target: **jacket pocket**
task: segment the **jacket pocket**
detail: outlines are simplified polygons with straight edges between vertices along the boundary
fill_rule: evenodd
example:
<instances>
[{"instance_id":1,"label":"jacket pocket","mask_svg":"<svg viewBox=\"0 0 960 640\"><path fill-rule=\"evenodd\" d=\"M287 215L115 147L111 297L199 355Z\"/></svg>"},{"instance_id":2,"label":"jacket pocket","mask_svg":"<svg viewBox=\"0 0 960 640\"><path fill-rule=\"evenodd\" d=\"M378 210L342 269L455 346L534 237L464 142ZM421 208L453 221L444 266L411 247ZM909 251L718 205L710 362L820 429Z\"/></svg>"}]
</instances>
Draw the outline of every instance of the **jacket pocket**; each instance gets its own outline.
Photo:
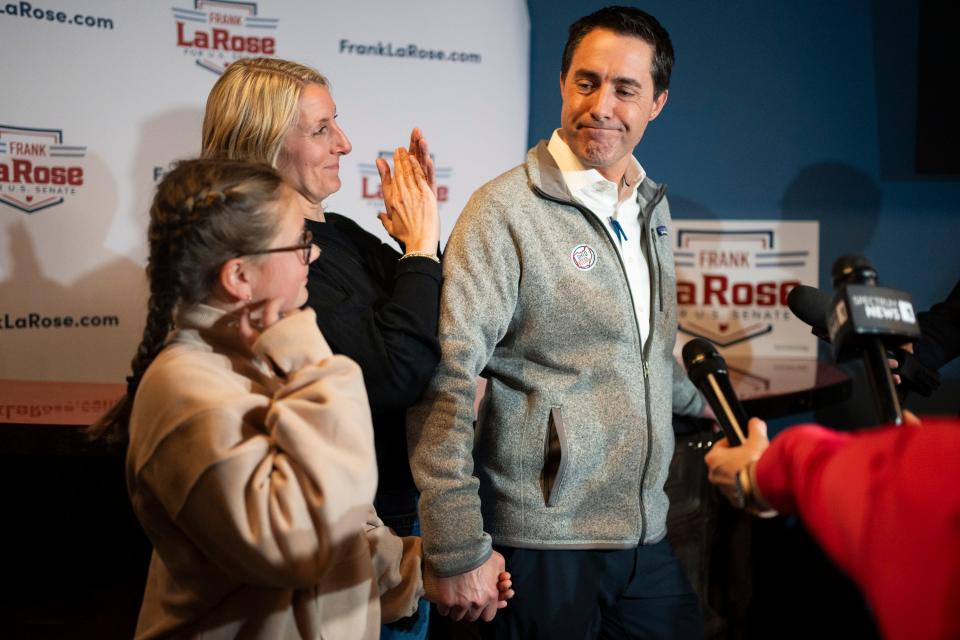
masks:
<instances>
[{"instance_id":1,"label":"jacket pocket","mask_svg":"<svg viewBox=\"0 0 960 640\"><path fill-rule=\"evenodd\" d=\"M544 463L541 475L541 484L545 503L547 507L555 507L558 503L563 481L568 462L567 449L567 440L560 407L551 407L544 445Z\"/></svg>"}]
</instances>

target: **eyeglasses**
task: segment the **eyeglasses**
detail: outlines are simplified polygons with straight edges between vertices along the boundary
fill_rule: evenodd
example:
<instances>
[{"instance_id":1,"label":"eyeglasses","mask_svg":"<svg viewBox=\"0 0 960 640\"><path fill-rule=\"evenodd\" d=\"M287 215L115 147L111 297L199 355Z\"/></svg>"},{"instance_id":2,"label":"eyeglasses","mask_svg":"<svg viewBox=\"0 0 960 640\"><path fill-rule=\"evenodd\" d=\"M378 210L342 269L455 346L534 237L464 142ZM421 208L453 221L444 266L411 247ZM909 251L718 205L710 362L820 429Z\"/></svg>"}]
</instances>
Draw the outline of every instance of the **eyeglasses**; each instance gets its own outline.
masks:
<instances>
[{"instance_id":1,"label":"eyeglasses","mask_svg":"<svg viewBox=\"0 0 960 640\"><path fill-rule=\"evenodd\" d=\"M309 264L314 245L312 243L313 238L312 233L309 229L304 229L301 238L301 242L297 245L267 249L261 251L251 252L243 255L257 255L293 251L299 251L302 264L307 265ZM319 255L320 247L316 247Z\"/></svg>"}]
</instances>

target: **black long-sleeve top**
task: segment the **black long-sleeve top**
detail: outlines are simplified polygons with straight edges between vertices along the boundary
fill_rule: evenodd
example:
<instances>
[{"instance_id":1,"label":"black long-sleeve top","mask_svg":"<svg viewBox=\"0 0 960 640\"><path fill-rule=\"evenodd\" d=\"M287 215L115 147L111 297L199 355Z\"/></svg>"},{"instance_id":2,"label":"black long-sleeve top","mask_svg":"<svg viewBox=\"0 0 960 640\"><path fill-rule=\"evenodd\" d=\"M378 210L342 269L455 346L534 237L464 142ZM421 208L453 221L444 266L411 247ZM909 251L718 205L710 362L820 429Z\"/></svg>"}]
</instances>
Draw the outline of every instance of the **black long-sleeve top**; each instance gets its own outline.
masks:
<instances>
[{"instance_id":1,"label":"black long-sleeve top","mask_svg":"<svg viewBox=\"0 0 960 640\"><path fill-rule=\"evenodd\" d=\"M428 258L416 257L399 260L402 255L346 217L333 213L325 213L326 222L305 221L322 253L310 266L308 280L308 305L315 310L318 325L334 353L345 354L361 366L372 412L381 491L415 487L409 468L405 428L406 409L417 401L432 377L440 356L440 347L437 337L441 272L440 265Z\"/></svg>"},{"instance_id":2,"label":"black long-sleeve top","mask_svg":"<svg viewBox=\"0 0 960 640\"><path fill-rule=\"evenodd\" d=\"M915 355L926 366L937 370L951 360L960 356L960 282L958 282L945 300L936 304L927 312L918 314L919 324L923 335L921 339L915 346Z\"/></svg>"}]
</instances>

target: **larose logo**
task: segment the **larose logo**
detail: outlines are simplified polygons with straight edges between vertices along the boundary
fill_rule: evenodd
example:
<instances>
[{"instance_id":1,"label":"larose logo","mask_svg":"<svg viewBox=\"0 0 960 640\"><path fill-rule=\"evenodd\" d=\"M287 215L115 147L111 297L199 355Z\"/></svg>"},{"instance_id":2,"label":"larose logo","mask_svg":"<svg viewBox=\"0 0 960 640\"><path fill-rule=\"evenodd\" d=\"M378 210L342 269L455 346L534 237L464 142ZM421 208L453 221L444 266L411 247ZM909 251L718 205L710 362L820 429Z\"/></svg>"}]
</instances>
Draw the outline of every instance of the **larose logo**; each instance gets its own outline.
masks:
<instances>
[{"instance_id":1,"label":"larose logo","mask_svg":"<svg viewBox=\"0 0 960 640\"><path fill-rule=\"evenodd\" d=\"M65 197L75 195L84 183L84 168L80 160L86 156L86 146L64 145L63 130L20 127L0 124L0 202L29 214L64 203Z\"/></svg>"},{"instance_id":2,"label":"larose logo","mask_svg":"<svg viewBox=\"0 0 960 640\"><path fill-rule=\"evenodd\" d=\"M270 56L276 54L276 38L271 31L277 28L278 19L258 16L258 3L226 0L194 0L194 8L172 7L176 28L176 46L182 49L184 55L193 58L196 65L218 74L222 73L229 64L242 57Z\"/></svg>"},{"instance_id":3,"label":"larose logo","mask_svg":"<svg viewBox=\"0 0 960 640\"><path fill-rule=\"evenodd\" d=\"M359 171L361 175L361 198L371 206L381 207L383 197L379 174L375 163L358 163ZM449 180L453 171L451 167L434 167L434 175L437 188L437 201L440 206L449 200L449 186L442 183ZM392 166L393 151L379 151L377 157L384 158Z\"/></svg>"},{"instance_id":4,"label":"larose logo","mask_svg":"<svg viewBox=\"0 0 960 640\"><path fill-rule=\"evenodd\" d=\"M674 251L677 270L677 294L679 329L685 334L708 339L720 347L728 347L764 336L786 325L797 324L787 306L786 299L791 289L803 282L816 282L817 267L815 231L811 243L801 237L807 234L787 230L786 225L811 223L775 223L770 226L729 221L725 228L687 227L679 230ZM805 346L791 346L789 340L777 339L775 349L782 352L801 351Z\"/></svg>"}]
</instances>

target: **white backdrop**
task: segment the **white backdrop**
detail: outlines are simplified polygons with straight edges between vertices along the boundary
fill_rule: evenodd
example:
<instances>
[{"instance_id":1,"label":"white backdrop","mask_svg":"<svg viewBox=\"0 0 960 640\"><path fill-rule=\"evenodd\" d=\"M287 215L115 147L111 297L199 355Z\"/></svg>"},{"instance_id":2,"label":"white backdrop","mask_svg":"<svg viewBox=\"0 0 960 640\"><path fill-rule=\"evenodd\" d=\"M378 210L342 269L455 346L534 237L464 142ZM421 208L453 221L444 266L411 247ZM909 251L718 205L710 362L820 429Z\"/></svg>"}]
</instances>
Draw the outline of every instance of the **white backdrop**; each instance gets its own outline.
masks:
<instances>
[{"instance_id":1,"label":"white backdrop","mask_svg":"<svg viewBox=\"0 0 960 640\"><path fill-rule=\"evenodd\" d=\"M351 216L369 230L386 238L377 220L379 181L372 167L376 156L406 143L413 125L424 129L437 165L444 241L473 189L523 160L527 140L529 24L524 0L492 0L481 3L442 0L321 2L314 0L185 0L147 1L45 0L41 2L0 2L0 56L7 69L0 108L0 379L117 382L125 376L145 317L145 234L148 206L156 180L174 159L198 155L204 100L222 67L234 59L264 52L312 65L330 78L341 124L354 146L342 163L343 189L328 200L327 209Z\"/></svg>"}]
</instances>

